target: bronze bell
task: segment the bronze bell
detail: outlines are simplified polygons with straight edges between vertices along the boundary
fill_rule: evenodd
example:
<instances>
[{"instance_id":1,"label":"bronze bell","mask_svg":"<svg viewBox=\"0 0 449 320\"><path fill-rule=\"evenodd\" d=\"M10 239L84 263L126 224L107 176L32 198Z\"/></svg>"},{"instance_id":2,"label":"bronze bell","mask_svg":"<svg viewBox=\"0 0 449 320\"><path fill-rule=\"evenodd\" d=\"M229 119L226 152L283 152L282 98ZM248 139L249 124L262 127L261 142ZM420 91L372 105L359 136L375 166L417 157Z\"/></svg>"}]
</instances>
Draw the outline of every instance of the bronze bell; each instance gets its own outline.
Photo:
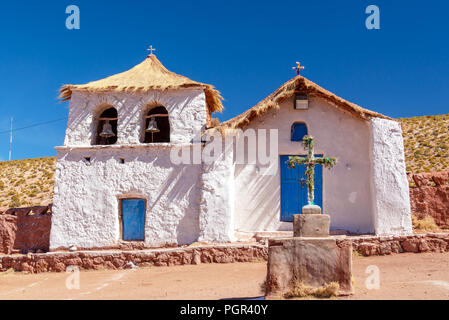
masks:
<instances>
[{"instance_id":1,"label":"bronze bell","mask_svg":"<svg viewBox=\"0 0 449 320\"><path fill-rule=\"evenodd\" d=\"M112 129L112 127L108 119L103 126L103 130L100 134L101 137L106 138L114 137L115 135Z\"/></svg>"},{"instance_id":2,"label":"bronze bell","mask_svg":"<svg viewBox=\"0 0 449 320\"><path fill-rule=\"evenodd\" d=\"M157 125L156 119L152 117L147 128L145 131L149 133L159 133L160 131Z\"/></svg>"}]
</instances>

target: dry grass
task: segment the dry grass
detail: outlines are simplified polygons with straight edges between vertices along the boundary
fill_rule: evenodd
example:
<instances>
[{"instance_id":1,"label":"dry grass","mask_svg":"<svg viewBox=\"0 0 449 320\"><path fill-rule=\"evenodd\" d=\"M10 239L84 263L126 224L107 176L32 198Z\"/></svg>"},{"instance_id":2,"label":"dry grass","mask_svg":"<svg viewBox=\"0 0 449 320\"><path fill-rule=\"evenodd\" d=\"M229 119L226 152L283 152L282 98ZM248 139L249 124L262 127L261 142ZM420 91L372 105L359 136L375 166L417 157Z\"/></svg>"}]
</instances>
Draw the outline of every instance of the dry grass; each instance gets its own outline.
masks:
<instances>
[{"instance_id":1,"label":"dry grass","mask_svg":"<svg viewBox=\"0 0 449 320\"><path fill-rule=\"evenodd\" d=\"M150 55L143 62L129 70L106 78L101 80L95 81L82 85L66 85L61 88L60 93L60 100L67 101L71 99L72 91L105 92L111 91L120 92L147 92L151 90L165 90L185 88L204 88L206 98L206 102L212 112L221 112L223 109L222 101L223 99L218 91L211 85L201 83L191 80L186 77L176 74L166 69L156 57L155 55Z\"/></svg>"},{"instance_id":2,"label":"dry grass","mask_svg":"<svg viewBox=\"0 0 449 320\"><path fill-rule=\"evenodd\" d=\"M285 298L304 298L308 297L323 298L327 298L336 297L340 288L339 284L336 282L332 282L321 287L317 288L310 287L305 285L301 282L296 284L285 296Z\"/></svg>"},{"instance_id":3,"label":"dry grass","mask_svg":"<svg viewBox=\"0 0 449 320\"><path fill-rule=\"evenodd\" d=\"M52 203L54 179L54 174L56 162L56 158L39 158L35 159L20 160L8 162L0 162L0 210L11 208L46 205Z\"/></svg>"},{"instance_id":4,"label":"dry grass","mask_svg":"<svg viewBox=\"0 0 449 320\"><path fill-rule=\"evenodd\" d=\"M404 140L406 164L407 164L407 171L415 173L438 171L443 171L449 169L449 114L445 115L441 115L405 118L399 119L402 125Z\"/></svg>"},{"instance_id":5,"label":"dry grass","mask_svg":"<svg viewBox=\"0 0 449 320\"><path fill-rule=\"evenodd\" d=\"M217 128L221 132L226 129L245 128L250 122L271 110L278 109L280 104L287 99L292 98L297 92L305 93L310 96L314 96L322 98L328 101L336 107L348 112L359 118L367 120L373 117L390 118L378 113L361 107L342 98L335 95L309 80L301 76L297 76L283 84L279 89L253 107L238 116L223 123Z\"/></svg>"},{"instance_id":6,"label":"dry grass","mask_svg":"<svg viewBox=\"0 0 449 320\"><path fill-rule=\"evenodd\" d=\"M412 215L412 220L413 228L415 232L437 232L441 231L441 230L435 222L435 221L431 216L427 216L422 219L418 219L415 215Z\"/></svg>"}]
</instances>

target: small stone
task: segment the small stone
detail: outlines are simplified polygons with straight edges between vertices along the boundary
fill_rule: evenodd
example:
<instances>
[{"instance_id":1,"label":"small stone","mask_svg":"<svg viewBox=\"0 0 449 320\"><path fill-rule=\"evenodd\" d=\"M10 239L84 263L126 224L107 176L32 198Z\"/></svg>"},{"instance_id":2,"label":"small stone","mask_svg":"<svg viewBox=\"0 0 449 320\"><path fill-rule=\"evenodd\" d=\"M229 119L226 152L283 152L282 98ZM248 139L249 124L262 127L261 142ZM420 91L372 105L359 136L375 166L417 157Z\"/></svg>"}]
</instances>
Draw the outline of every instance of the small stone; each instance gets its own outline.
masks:
<instances>
[{"instance_id":1,"label":"small stone","mask_svg":"<svg viewBox=\"0 0 449 320\"><path fill-rule=\"evenodd\" d=\"M71 246L69 249L69 251L73 252L76 251L77 251L77 247L75 246Z\"/></svg>"},{"instance_id":2,"label":"small stone","mask_svg":"<svg viewBox=\"0 0 449 320\"><path fill-rule=\"evenodd\" d=\"M125 269L136 269L138 268L134 263L130 261L131 262L126 263L125 267L127 268Z\"/></svg>"}]
</instances>

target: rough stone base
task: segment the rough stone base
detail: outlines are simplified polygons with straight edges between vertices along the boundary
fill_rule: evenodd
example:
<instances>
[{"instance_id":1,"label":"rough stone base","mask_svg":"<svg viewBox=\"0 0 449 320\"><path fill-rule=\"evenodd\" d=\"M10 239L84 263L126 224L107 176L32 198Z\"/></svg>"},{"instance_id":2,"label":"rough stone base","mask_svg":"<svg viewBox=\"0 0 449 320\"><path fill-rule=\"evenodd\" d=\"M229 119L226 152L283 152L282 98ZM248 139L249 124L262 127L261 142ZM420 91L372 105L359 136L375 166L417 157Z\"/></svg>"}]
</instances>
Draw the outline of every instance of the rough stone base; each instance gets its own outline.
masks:
<instances>
[{"instance_id":1,"label":"rough stone base","mask_svg":"<svg viewBox=\"0 0 449 320\"><path fill-rule=\"evenodd\" d=\"M347 295L353 293L352 279L352 246L350 241L342 241L338 243L335 238L288 238L283 239L272 239L269 241L268 258L268 266L266 284L266 295L275 297L284 295L289 292L296 283L303 283L304 285L318 288L332 282L338 282L340 286L340 295Z\"/></svg>"}]
</instances>

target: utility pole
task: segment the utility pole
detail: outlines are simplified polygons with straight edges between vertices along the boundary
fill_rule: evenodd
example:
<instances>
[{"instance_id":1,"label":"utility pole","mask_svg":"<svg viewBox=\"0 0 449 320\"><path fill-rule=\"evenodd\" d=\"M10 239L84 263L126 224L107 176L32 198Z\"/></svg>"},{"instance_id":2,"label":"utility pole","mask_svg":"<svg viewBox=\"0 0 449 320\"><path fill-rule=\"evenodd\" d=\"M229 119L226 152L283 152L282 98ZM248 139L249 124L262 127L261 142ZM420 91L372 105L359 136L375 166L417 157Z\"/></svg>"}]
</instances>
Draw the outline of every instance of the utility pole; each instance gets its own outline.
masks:
<instances>
[{"instance_id":1,"label":"utility pole","mask_svg":"<svg viewBox=\"0 0 449 320\"><path fill-rule=\"evenodd\" d=\"M10 144L9 157L9 161L11 161L12 151L13 134L13 119L11 116L11 124L10 139Z\"/></svg>"}]
</instances>

